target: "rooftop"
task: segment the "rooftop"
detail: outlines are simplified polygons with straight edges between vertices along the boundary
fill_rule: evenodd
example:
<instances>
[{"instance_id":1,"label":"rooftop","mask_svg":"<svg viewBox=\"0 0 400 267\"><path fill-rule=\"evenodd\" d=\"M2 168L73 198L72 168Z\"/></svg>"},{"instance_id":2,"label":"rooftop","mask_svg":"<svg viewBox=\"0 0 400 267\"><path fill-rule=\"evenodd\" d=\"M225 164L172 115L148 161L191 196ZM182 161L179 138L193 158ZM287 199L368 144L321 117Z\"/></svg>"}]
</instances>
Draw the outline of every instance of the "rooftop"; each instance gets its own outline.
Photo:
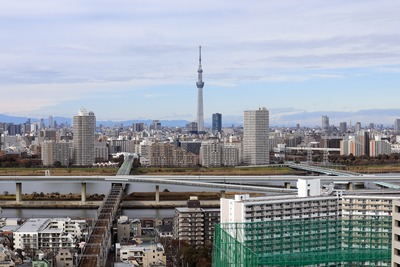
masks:
<instances>
[{"instance_id":1,"label":"rooftop","mask_svg":"<svg viewBox=\"0 0 400 267\"><path fill-rule=\"evenodd\" d=\"M44 218L31 218L27 220L16 232L38 232L43 230L47 227L50 222L50 219Z\"/></svg>"}]
</instances>

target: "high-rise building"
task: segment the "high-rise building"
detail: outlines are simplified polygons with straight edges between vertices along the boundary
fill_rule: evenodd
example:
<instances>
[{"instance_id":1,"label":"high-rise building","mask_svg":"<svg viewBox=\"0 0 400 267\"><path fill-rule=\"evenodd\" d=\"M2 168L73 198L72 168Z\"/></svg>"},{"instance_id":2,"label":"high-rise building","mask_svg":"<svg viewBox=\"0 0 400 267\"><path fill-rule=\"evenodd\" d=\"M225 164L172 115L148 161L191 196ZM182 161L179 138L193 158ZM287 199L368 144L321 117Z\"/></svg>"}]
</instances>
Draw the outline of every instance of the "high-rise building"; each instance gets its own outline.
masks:
<instances>
[{"instance_id":1,"label":"high-rise building","mask_svg":"<svg viewBox=\"0 0 400 267\"><path fill-rule=\"evenodd\" d=\"M58 163L62 166L69 166L70 162L70 150L72 146L72 142L66 142L65 140L58 142L50 141L46 141L42 143L41 148L41 154L42 164L45 166L51 166L55 164L55 162L60 162Z\"/></svg>"},{"instance_id":2,"label":"high-rise building","mask_svg":"<svg viewBox=\"0 0 400 267\"><path fill-rule=\"evenodd\" d=\"M391 214L400 211L395 202L400 198L397 192L380 194L379 191L353 194L346 192L336 195L332 187L326 191L320 189L320 181L316 179L300 179L297 184L298 190L298 196L286 195L262 197L250 197L246 194L242 195L235 195L235 199L229 199L221 198L221 223L215 226L213 254L213 266L373 266L390 266L392 221ZM398 228L394 231L393 240L399 240L399 219L395 219L392 224ZM400 248L400 241L394 244L394 254L399 255L396 249ZM395 262L399 261L400 257L395 257ZM393 211L391 203L395 203Z\"/></svg>"},{"instance_id":3,"label":"high-rise building","mask_svg":"<svg viewBox=\"0 0 400 267\"><path fill-rule=\"evenodd\" d=\"M203 91L204 83L202 80L202 74L203 72L201 62L201 46L199 46L199 59L198 76L198 80L196 83L196 85L198 89L198 94L197 113L197 120L198 132L203 134L204 130L204 121L203 102Z\"/></svg>"},{"instance_id":4,"label":"high-rise building","mask_svg":"<svg viewBox=\"0 0 400 267\"><path fill-rule=\"evenodd\" d=\"M140 132L144 131L144 123L133 123L133 131L136 132Z\"/></svg>"},{"instance_id":5,"label":"high-rise building","mask_svg":"<svg viewBox=\"0 0 400 267\"><path fill-rule=\"evenodd\" d=\"M92 165L95 161L95 131L96 119L94 113L85 109L81 109L77 115L73 117L73 164L77 166L85 166Z\"/></svg>"},{"instance_id":6,"label":"high-rise building","mask_svg":"<svg viewBox=\"0 0 400 267\"><path fill-rule=\"evenodd\" d=\"M220 167L222 163L222 147L220 143L215 141L210 141L208 142L203 142L201 146L200 153L200 164L204 167Z\"/></svg>"},{"instance_id":7,"label":"high-rise building","mask_svg":"<svg viewBox=\"0 0 400 267\"><path fill-rule=\"evenodd\" d=\"M369 156L374 157L376 157L380 155L390 155L391 153L391 145L389 141L385 140L371 140L370 143L370 147Z\"/></svg>"},{"instance_id":8,"label":"high-rise building","mask_svg":"<svg viewBox=\"0 0 400 267\"><path fill-rule=\"evenodd\" d=\"M394 133L396 134L400 134L400 119L396 119L394 123Z\"/></svg>"},{"instance_id":9,"label":"high-rise building","mask_svg":"<svg viewBox=\"0 0 400 267\"><path fill-rule=\"evenodd\" d=\"M152 123L151 129L156 130L161 130L161 122L158 120L153 120Z\"/></svg>"},{"instance_id":10,"label":"high-rise building","mask_svg":"<svg viewBox=\"0 0 400 267\"><path fill-rule=\"evenodd\" d=\"M248 165L262 165L269 164L269 111L264 107L257 110L252 110L244 111L244 124L243 147L243 162Z\"/></svg>"},{"instance_id":11,"label":"high-rise building","mask_svg":"<svg viewBox=\"0 0 400 267\"><path fill-rule=\"evenodd\" d=\"M356 122L355 127L354 125L354 129L355 133L356 133L360 131L361 131L362 128L361 123L362 122Z\"/></svg>"},{"instance_id":12,"label":"high-rise building","mask_svg":"<svg viewBox=\"0 0 400 267\"><path fill-rule=\"evenodd\" d=\"M216 113L212 115L212 132L215 133L220 133L222 128L222 115L220 113Z\"/></svg>"},{"instance_id":13,"label":"high-rise building","mask_svg":"<svg viewBox=\"0 0 400 267\"><path fill-rule=\"evenodd\" d=\"M347 131L347 123L345 122L340 122L339 131L341 133L346 133Z\"/></svg>"},{"instance_id":14,"label":"high-rise building","mask_svg":"<svg viewBox=\"0 0 400 267\"><path fill-rule=\"evenodd\" d=\"M325 132L329 132L329 126L330 126L329 122L329 118L328 116L324 116L323 114L322 118L322 122L321 129L322 127L322 132L327 133Z\"/></svg>"},{"instance_id":15,"label":"high-rise building","mask_svg":"<svg viewBox=\"0 0 400 267\"><path fill-rule=\"evenodd\" d=\"M52 129L55 128L55 123L54 118L50 115L48 119L48 127Z\"/></svg>"},{"instance_id":16,"label":"high-rise building","mask_svg":"<svg viewBox=\"0 0 400 267\"><path fill-rule=\"evenodd\" d=\"M400 266L400 200L398 199L393 201L393 205L392 209L393 213L392 228L392 265L390 266Z\"/></svg>"},{"instance_id":17,"label":"high-rise building","mask_svg":"<svg viewBox=\"0 0 400 267\"><path fill-rule=\"evenodd\" d=\"M213 237L215 223L219 221L220 214L219 209L205 209L201 208L200 203L197 197L191 196L187 203L187 207L181 207L175 208L175 211L173 225L173 236L180 241L185 241L192 245L200 245L204 244L207 240L211 240Z\"/></svg>"}]
</instances>

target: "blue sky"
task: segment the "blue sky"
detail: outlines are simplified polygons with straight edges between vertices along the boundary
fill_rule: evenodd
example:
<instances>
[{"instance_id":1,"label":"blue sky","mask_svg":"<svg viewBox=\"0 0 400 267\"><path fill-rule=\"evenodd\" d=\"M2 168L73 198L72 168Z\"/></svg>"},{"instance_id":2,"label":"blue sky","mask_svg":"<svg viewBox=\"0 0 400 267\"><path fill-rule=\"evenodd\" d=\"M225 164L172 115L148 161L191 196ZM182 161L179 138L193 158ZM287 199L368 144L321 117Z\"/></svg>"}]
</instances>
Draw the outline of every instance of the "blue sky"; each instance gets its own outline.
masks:
<instances>
[{"instance_id":1,"label":"blue sky","mask_svg":"<svg viewBox=\"0 0 400 267\"><path fill-rule=\"evenodd\" d=\"M196 116L198 45L203 45L204 112L206 120L210 120L212 113L220 112L228 120L241 122L244 110L266 106L270 110L271 124L281 125L308 124L320 124L321 115L329 115L332 123L355 121L389 123L394 121L393 109L399 109L400 90L400 2L367 0L325 1L321 0L283 1L256 0L252 1L174 1L157 0L153 1L118 0L112 1L54 0L0 0L0 113L17 116L38 117L58 116L71 117L82 107L94 111L98 120L162 119L167 120L183 119L193 121ZM364 110L381 110L377 113L361 112Z\"/></svg>"}]
</instances>

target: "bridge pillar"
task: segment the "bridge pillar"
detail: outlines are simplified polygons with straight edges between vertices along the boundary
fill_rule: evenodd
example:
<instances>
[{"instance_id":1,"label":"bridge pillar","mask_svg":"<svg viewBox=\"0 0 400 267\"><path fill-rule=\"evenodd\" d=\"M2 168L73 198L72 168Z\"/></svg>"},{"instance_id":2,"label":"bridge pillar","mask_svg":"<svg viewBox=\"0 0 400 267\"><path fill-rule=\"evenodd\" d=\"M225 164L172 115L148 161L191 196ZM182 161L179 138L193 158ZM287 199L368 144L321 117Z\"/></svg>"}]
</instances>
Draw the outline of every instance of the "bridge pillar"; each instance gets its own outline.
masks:
<instances>
[{"instance_id":1,"label":"bridge pillar","mask_svg":"<svg viewBox=\"0 0 400 267\"><path fill-rule=\"evenodd\" d=\"M291 187L290 182L284 182L284 188L286 189L290 189Z\"/></svg>"},{"instance_id":2,"label":"bridge pillar","mask_svg":"<svg viewBox=\"0 0 400 267\"><path fill-rule=\"evenodd\" d=\"M226 197L225 192L225 190L221 190L220 193L220 198L225 198Z\"/></svg>"},{"instance_id":3,"label":"bridge pillar","mask_svg":"<svg viewBox=\"0 0 400 267\"><path fill-rule=\"evenodd\" d=\"M354 183L353 182L349 182L347 186L347 190L349 191L353 191L354 189Z\"/></svg>"},{"instance_id":4,"label":"bridge pillar","mask_svg":"<svg viewBox=\"0 0 400 267\"><path fill-rule=\"evenodd\" d=\"M155 188L155 192L156 190L155 195L155 201L157 204L160 200L159 199L159 185L156 185Z\"/></svg>"},{"instance_id":5,"label":"bridge pillar","mask_svg":"<svg viewBox=\"0 0 400 267\"><path fill-rule=\"evenodd\" d=\"M84 203L86 202L86 182L82 182L81 185L81 202Z\"/></svg>"},{"instance_id":6,"label":"bridge pillar","mask_svg":"<svg viewBox=\"0 0 400 267\"><path fill-rule=\"evenodd\" d=\"M17 182L16 185L16 201L17 203L21 203L22 201L22 184L21 182Z\"/></svg>"}]
</instances>

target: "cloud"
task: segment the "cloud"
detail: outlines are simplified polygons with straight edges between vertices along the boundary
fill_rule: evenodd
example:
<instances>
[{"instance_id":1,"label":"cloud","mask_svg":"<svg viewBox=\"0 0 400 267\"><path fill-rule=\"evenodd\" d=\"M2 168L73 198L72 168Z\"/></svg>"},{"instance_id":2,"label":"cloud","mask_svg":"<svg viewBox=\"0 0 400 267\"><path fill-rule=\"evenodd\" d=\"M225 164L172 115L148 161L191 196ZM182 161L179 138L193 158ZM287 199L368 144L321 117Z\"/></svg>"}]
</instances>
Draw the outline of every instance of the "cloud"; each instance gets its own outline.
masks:
<instances>
[{"instance_id":1,"label":"cloud","mask_svg":"<svg viewBox=\"0 0 400 267\"><path fill-rule=\"evenodd\" d=\"M302 1L301 5L292 1L252 1L251 5L238 1L217 1L205 0L200 4L190 1L179 0L165 1L143 1L117 0L112 2L88 0L63 0L59 1L39 0L22 4L18 1L4 0L0 13L0 93L8 99L14 99L17 91L20 107L9 105L0 107L0 111L27 113L33 110L46 113L66 103L83 103L107 95L117 98L127 92L139 90L146 100L155 99L156 95L163 96L162 87L171 90L165 98L179 95L178 89L170 89L183 85L192 87L197 77L198 45L203 45L203 67L206 86L222 88L227 92L225 98L231 98L232 106L239 110L244 98L250 98L255 84L269 88L270 84L289 84L296 87L321 82L343 81L355 77L369 77L373 74L398 73L400 53L398 30L400 26L400 5L394 1L381 1L365 0L362 5L357 1L345 1L333 2L309 0ZM278 96L272 98L271 93L259 95L257 99L267 99L274 104L279 102ZM165 101L158 116L163 116L166 109L174 109ZM300 108L313 106L312 100L304 100ZM233 100L234 91L242 91L246 94ZM208 100L219 106L216 98ZM170 114L178 114L177 109Z\"/></svg>"}]
</instances>

